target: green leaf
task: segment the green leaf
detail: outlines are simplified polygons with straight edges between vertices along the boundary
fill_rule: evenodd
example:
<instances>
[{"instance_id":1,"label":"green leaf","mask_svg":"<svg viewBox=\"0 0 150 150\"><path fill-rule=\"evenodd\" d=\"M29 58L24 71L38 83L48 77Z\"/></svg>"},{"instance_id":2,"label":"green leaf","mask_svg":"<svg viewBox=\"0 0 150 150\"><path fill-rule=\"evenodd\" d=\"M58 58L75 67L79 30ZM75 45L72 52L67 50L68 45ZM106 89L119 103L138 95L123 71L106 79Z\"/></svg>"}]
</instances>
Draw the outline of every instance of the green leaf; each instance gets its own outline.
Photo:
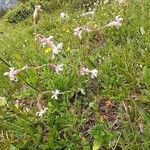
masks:
<instances>
[{"instance_id":1,"label":"green leaf","mask_svg":"<svg viewBox=\"0 0 150 150\"><path fill-rule=\"evenodd\" d=\"M95 68L96 66L96 65L93 60L89 57L87 57L87 62L91 67Z\"/></svg>"},{"instance_id":2,"label":"green leaf","mask_svg":"<svg viewBox=\"0 0 150 150\"><path fill-rule=\"evenodd\" d=\"M144 82L147 87L148 90L150 90L150 70L149 67L148 69L146 65L143 69L143 76Z\"/></svg>"},{"instance_id":3,"label":"green leaf","mask_svg":"<svg viewBox=\"0 0 150 150\"><path fill-rule=\"evenodd\" d=\"M17 148L11 144L10 146L10 150L18 150L18 148Z\"/></svg>"},{"instance_id":4,"label":"green leaf","mask_svg":"<svg viewBox=\"0 0 150 150\"><path fill-rule=\"evenodd\" d=\"M143 36L145 33L144 27L140 27L140 31Z\"/></svg>"},{"instance_id":5,"label":"green leaf","mask_svg":"<svg viewBox=\"0 0 150 150\"><path fill-rule=\"evenodd\" d=\"M99 148L100 148L102 144L102 140L99 138L98 138L94 140L93 146L93 150L99 150Z\"/></svg>"},{"instance_id":6,"label":"green leaf","mask_svg":"<svg viewBox=\"0 0 150 150\"><path fill-rule=\"evenodd\" d=\"M0 106L4 106L8 103L7 102L5 97L0 97Z\"/></svg>"}]
</instances>

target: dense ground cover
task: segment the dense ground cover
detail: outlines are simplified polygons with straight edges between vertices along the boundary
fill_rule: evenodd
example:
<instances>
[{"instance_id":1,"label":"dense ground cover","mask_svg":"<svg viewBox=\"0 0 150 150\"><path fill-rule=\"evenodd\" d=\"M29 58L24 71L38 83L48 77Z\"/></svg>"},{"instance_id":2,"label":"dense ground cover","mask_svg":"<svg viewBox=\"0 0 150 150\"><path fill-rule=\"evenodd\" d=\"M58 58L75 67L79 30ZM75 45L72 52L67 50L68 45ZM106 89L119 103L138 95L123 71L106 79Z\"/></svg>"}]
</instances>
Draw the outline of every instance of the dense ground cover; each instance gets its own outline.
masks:
<instances>
[{"instance_id":1,"label":"dense ground cover","mask_svg":"<svg viewBox=\"0 0 150 150\"><path fill-rule=\"evenodd\" d=\"M55 6L56 1L51 1L50 6L48 8L49 1L40 1L32 1L19 5L13 10L9 11L0 23L0 92L0 149L29 149L57 150L61 149L72 150L95 150L102 149L144 150L148 150L150 146L150 119L149 115L150 83L150 36L149 32L150 22L149 13L150 7L149 0L135 0L128 2L126 6L122 5L115 1L105 4L101 2L97 3L88 3L88 1L57 1L59 7ZM44 10L42 16L37 25L34 25L32 20L33 6L39 3L42 5ZM93 12L86 16L85 11ZM110 22L114 24L113 20L118 23L113 26ZM116 16L120 16L120 19L115 19ZM65 13L60 17L61 12ZM27 11L27 15L23 14ZM9 69L11 66L11 73Z\"/></svg>"}]
</instances>

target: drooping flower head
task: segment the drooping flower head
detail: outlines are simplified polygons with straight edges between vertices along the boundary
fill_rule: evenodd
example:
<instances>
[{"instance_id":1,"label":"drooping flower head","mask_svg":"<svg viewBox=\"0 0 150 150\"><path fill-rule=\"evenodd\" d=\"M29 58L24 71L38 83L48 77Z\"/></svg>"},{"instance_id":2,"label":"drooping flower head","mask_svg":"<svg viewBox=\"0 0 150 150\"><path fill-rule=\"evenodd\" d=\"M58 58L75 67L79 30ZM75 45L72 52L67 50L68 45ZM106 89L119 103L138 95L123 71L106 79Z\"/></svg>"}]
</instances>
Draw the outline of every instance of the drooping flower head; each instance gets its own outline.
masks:
<instances>
[{"instance_id":1,"label":"drooping flower head","mask_svg":"<svg viewBox=\"0 0 150 150\"><path fill-rule=\"evenodd\" d=\"M17 74L18 74L22 71L28 69L28 66L25 66L21 69L17 69L16 71L14 67L8 68L11 70L9 72L5 72L4 75L4 76L8 76L11 81L13 81L17 82L18 81Z\"/></svg>"},{"instance_id":2,"label":"drooping flower head","mask_svg":"<svg viewBox=\"0 0 150 150\"><path fill-rule=\"evenodd\" d=\"M91 75L91 77L92 79L97 78L98 74L98 70L96 69L94 69L90 71Z\"/></svg>"},{"instance_id":3,"label":"drooping flower head","mask_svg":"<svg viewBox=\"0 0 150 150\"><path fill-rule=\"evenodd\" d=\"M33 20L34 24L37 24L41 16L41 14L43 11L41 5L36 5L35 8L33 15Z\"/></svg>"},{"instance_id":4,"label":"drooping flower head","mask_svg":"<svg viewBox=\"0 0 150 150\"><path fill-rule=\"evenodd\" d=\"M63 47L63 43L59 43L58 45L54 45L53 43L52 48L52 57L54 60L56 54L57 56L58 54L62 49Z\"/></svg>"},{"instance_id":5,"label":"drooping flower head","mask_svg":"<svg viewBox=\"0 0 150 150\"><path fill-rule=\"evenodd\" d=\"M123 18L122 18L118 16L116 16L114 21L111 22L104 26L107 27L116 27L118 30L122 25Z\"/></svg>"}]
</instances>

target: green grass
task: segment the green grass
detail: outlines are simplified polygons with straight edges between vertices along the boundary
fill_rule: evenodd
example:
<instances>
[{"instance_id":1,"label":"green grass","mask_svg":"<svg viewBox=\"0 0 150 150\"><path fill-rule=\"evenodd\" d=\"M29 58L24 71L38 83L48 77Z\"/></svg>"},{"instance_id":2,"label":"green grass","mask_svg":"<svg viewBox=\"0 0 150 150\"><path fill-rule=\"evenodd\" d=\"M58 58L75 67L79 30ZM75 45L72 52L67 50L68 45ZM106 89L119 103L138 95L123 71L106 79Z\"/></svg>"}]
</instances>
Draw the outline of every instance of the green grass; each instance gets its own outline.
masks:
<instances>
[{"instance_id":1,"label":"green grass","mask_svg":"<svg viewBox=\"0 0 150 150\"><path fill-rule=\"evenodd\" d=\"M150 146L150 117L149 113L150 85L150 55L149 51L150 45L150 32L149 34L150 24L149 11L150 7L149 0L134 0L125 8L118 6L115 2L105 5L98 6L94 17L90 18L80 17L82 10L75 10L67 5L50 13L45 12L37 26L37 32L47 37L53 34L54 40L59 43L63 42L63 50L55 59L51 59L51 54L45 54L46 48L42 48L39 44L35 42L34 29L31 16L24 20L15 24L10 24L2 19L0 23L0 56L0 92L2 97L6 97L7 103L4 107L0 105L0 149L5 149L54 150L89 150L108 149L117 150L121 149L126 150L148 150ZM58 64L64 63L64 71L58 74L46 67L36 71L34 68L23 72L18 75L18 82L11 82L7 76L3 76L4 72L8 71L10 66L18 69L26 65L31 66L40 66L47 63ZM97 31L90 33L84 33L82 41L73 35L75 27L80 26L86 25L93 30L96 24ZM79 68L80 66L98 70L98 77L93 80L86 76L79 76ZM102 28L113 19L119 14L123 19L123 25L120 29L110 28ZM47 111L42 118L36 116L37 109L37 105L39 98L43 105L49 109ZM52 91L58 88L62 93L57 100L52 100L50 91ZM68 13L70 19L65 21L61 21L59 16L62 11ZM94 39L94 36L103 37L102 41L103 45L100 46L99 42ZM84 96L78 89L83 88L86 94ZM145 34L141 33L140 27L145 29ZM19 100L19 106L15 103ZM42 93L48 91L47 95ZM26 112L26 108L31 108Z\"/></svg>"}]
</instances>

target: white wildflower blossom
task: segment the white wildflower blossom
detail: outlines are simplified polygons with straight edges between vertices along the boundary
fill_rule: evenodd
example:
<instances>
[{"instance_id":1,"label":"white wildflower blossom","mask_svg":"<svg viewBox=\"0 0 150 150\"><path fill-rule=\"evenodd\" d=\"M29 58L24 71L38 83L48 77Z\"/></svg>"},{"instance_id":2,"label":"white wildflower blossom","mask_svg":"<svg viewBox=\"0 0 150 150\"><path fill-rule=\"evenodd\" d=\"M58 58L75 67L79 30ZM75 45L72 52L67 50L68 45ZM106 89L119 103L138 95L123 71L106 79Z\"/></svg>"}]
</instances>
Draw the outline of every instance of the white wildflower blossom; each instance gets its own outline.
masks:
<instances>
[{"instance_id":1,"label":"white wildflower blossom","mask_svg":"<svg viewBox=\"0 0 150 150\"><path fill-rule=\"evenodd\" d=\"M57 56L58 54L62 49L63 47L63 43L59 43L57 46L53 44L52 49L52 57L54 60L56 54Z\"/></svg>"},{"instance_id":2,"label":"white wildflower blossom","mask_svg":"<svg viewBox=\"0 0 150 150\"><path fill-rule=\"evenodd\" d=\"M98 70L97 69L89 70L88 68L82 67L80 70L80 75L85 76L86 75L90 75L92 79L96 78L98 75Z\"/></svg>"},{"instance_id":3,"label":"white wildflower blossom","mask_svg":"<svg viewBox=\"0 0 150 150\"><path fill-rule=\"evenodd\" d=\"M92 80L93 79L97 77L98 75L98 70L96 69L94 69L90 71L91 75Z\"/></svg>"},{"instance_id":4,"label":"white wildflower blossom","mask_svg":"<svg viewBox=\"0 0 150 150\"><path fill-rule=\"evenodd\" d=\"M63 71L63 64L59 64L55 66L55 70L57 74L58 74Z\"/></svg>"},{"instance_id":5,"label":"white wildflower blossom","mask_svg":"<svg viewBox=\"0 0 150 150\"><path fill-rule=\"evenodd\" d=\"M51 36L47 38L44 36L40 34L38 34L36 38L37 38L37 39L40 44L45 46L46 45L50 48L52 49L52 57L54 60L56 54L57 55L60 51L60 49L61 51L63 47L63 43L59 43L58 45L55 45L53 41L51 40L55 37Z\"/></svg>"},{"instance_id":6,"label":"white wildflower blossom","mask_svg":"<svg viewBox=\"0 0 150 150\"><path fill-rule=\"evenodd\" d=\"M17 83L18 80L16 76L18 74L18 70L14 70L16 69L14 67L10 67L12 68L8 68L11 70L9 72L5 72L4 75L5 76L9 76L10 80L12 81L16 81Z\"/></svg>"},{"instance_id":7,"label":"white wildflower blossom","mask_svg":"<svg viewBox=\"0 0 150 150\"><path fill-rule=\"evenodd\" d=\"M57 89L54 91L52 91L52 95L51 98L57 100L59 95L62 93Z\"/></svg>"},{"instance_id":8,"label":"white wildflower blossom","mask_svg":"<svg viewBox=\"0 0 150 150\"><path fill-rule=\"evenodd\" d=\"M104 26L107 27L114 27L115 26L118 30L122 25L123 18L122 18L118 16L116 16L115 20Z\"/></svg>"},{"instance_id":9,"label":"white wildflower blossom","mask_svg":"<svg viewBox=\"0 0 150 150\"><path fill-rule=\"evenodd\" d=\"M76 27L78 28L74 29L74 35L78 37L80 39L82 39L82 33L83 31L81 27Z\"/></svg>"},{"instance_id":10,"label":"white wildflower blossom","mask_svg":"<svg viewBox=\"0 0 150 150\"><path fill-rule=\"evenodd\" d=\"M82 39L82 35L83 31L87 32L91 32L91 30L87 27L78 27L74 29L74 35L78 37L80 39Z\"/></svg>"},{"instance_id":11,"label":"white wildflower blossom","mask_svg":"<svg viewBox=\"0 0 150 150\"><path fill-rule=\"evenodd\" d=\"M28 69L28 66L25 66L21 69L15 70L15 68L14 67L8 68L11 70L9 72L5 72L4 75L4 76L8 76L11 81L16 81L17 83L18 79L17 76L16 78L17 74L18 74L22 71Z\"/></svg>"},{"instance_id":12,"label":"white wildflower blossom","mask_svg":"<svg viewBox=\"0 0 150 150\"><path fill-rule=\"evenodd\" d=\"M43 109L42 109L38 112L36 114L37 116L42 117L43 117L43 116L46 112L48 109L49 108L45 108Z\"/></svg>"},{"instance_id":13,"label":"white wildflower blossom","mask_svg":"<svg viewBox=\"0 0 150 150\"><path fill-rule=\"evenodd\" d=\"M38 41L41 45L42 46L46 46L46 45L50 47L52 45L53 41L51 40L55 37L51 36L50 36L47 38L44 36L40 34L39 33L36 37L36 41L37 39Z\"/></svg>"},{"instance_id":14,"label":"white wildflower blossom","mask_svg":"<svg viewBox=\"0 0 150 150\"><path fill-rule=\"evenodd\" d=\"M66 13L62 12L60 15L60 19L63 20L65 20L69 18L69 17Z\"/></svg>"},{"instance_id":15,"label":"white wildflower blossom","mask_svg":"<svg viewBox=\"0 0 150 150\"><path fill-rule=\"evenodd\" d=\"M87 68L83 67L80 69L80 75L85 76L83 75L88 75L90 72L91 71Z\"/></svg>"}]
</instances>

